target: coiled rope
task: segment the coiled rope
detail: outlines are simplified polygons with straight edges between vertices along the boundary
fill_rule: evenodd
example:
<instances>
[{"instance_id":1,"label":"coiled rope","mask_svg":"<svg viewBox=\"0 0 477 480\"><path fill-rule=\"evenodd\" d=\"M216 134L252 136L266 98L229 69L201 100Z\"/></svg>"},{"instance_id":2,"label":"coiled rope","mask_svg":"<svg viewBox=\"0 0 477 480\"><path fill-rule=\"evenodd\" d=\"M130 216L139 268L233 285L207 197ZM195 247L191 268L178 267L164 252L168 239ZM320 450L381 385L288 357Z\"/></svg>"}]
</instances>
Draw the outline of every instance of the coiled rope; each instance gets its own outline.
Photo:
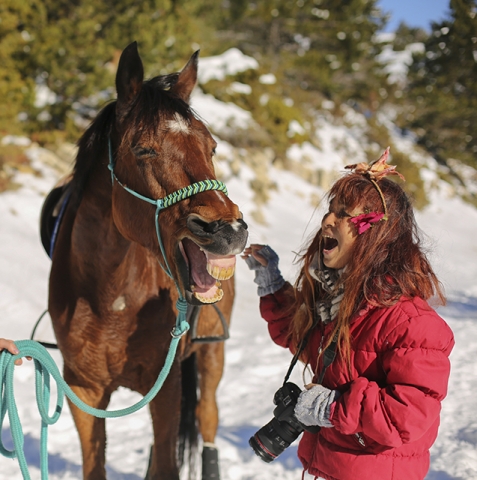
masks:
<instances>
[{"instance_id":1,"label":"coiled rope","mask_svg":"<svg viewBox=\"0 0 477 480\"><path fill-rule=\"evenodd\" d=\"M124 416L134 413L149 403L160 390L170 371L181 336L190 328L186 320L187 304L183 299L179 299L176 305L179 311L175 328L171 333L172 339L163 368L150 392L134 405L123 409L110 411L94 408L86 404L72 391L63 378L55 362L45 347L33 340L22 340L14 342L20 353L13 355L4 349L0 354L0 432L3 431L3 424L7 414L14 446L12 451L5 448L0 434L0 453L7 458L17 458L24 480L31 480L24 452L24 435L17 408L14 392L14 380L15 360L24 357L30 357L34 360L35 372L36 400L41 419L40 460L41 479L46 480L48 476L48 459L47 446L48 426L56 423L61 415L65 394L72 403L85 412L100 418L115 418ZM55 407L53 413L49 415L50 399L50 376L56 381L57 395Z\"/></svg>"}]
</instances>

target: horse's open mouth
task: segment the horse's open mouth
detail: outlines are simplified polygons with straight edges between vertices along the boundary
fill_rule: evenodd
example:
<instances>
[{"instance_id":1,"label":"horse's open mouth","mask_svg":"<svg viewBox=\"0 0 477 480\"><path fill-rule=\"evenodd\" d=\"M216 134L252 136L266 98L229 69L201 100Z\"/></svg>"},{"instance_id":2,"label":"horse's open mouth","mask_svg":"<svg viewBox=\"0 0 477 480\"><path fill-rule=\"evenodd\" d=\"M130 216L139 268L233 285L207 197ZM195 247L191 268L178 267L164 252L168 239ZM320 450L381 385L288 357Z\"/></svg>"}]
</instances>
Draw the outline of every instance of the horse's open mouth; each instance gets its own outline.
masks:
<instances>
[{"instance_id":1,"label":"horse's open mouth","mask_svg":"<svg viewBox=\"0 0 477 480\"><path fill-rule=\"evenodd\" d=\"M214 303L220 301L223 295L220 280L225 280L230 278L234 275L236 259L235 255L221 256L213 254L200 247L190 239L184 238L179 245L180 250L185 260L189 270L189 283L191 291L194 297L202 303Z\"/></svg>"}]
</instances>

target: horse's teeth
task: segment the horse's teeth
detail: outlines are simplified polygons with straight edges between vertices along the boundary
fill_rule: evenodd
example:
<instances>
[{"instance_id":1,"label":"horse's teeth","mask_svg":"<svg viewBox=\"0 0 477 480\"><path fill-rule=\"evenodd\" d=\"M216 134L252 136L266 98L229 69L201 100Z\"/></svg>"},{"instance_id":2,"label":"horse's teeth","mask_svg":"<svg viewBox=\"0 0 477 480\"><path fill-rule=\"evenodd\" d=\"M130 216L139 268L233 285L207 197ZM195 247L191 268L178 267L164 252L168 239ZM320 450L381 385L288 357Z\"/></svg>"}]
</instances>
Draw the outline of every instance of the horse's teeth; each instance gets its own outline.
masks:
<instances>
[{"instance_id":1,"label":"horse's teeth","mask_svg":"<svg viewBox=\"0 0 477 480\"><path fill-rule=\"evenodd\" d=\"M194 295L197 299L203 303L208 304L215 303L221 300L224 294L223 290L219 288L216 293L214 297L208 298L202 297L199 293L195 292Z\"/></svg>"},{"instance_id":2,"label":"horse's teeth","mask_svg":"<svg viewBox=\"0 0 477 480\"><path fill-rule=\"evenodd\" d=\"M233 266L226 268L222 268L218 266L213 266L209 264L207 264L207 270L210 275L214 278L220 280L225 280L230 278L234 275L235 267Z\"/></svg>"}]
</instances>

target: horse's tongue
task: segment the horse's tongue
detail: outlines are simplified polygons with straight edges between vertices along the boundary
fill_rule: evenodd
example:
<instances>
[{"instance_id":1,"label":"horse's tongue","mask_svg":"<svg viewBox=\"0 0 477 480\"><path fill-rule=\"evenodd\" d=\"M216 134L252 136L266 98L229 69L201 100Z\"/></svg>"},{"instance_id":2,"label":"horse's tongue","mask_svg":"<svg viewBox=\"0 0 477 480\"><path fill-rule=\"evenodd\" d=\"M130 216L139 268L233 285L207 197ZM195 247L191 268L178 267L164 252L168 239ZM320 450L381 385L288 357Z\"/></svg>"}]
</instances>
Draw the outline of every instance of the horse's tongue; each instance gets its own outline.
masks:
<instances>
[{"instance_id":1,"label":"horse's tongue","mask_svg":"<svg viewBox=\"0 0 477 480\"><path fill-rule=\"evenodd\" d=\"M201 297L210 298L214 297L217 292L219 288L219 287L215 282L212 286L198 285L197 282L194 286L194 293L195 293L201 296Z\"/></svg>"},{"instance_id":2,"label":"horse's tongue","mask_svg":"<svg viewBox=\"0 0 477 480\"><path fill-rule=\"evenodd\" d=\"M194 296L204 303L214 303L218 301L222 298L223 292L220 287L220 283L211 277L209 276L207 277L212 280L214 284L210 285L210 281L202 282L203 278L197 279L192 275L195 283L192 287Z\"/></svg>"},{"instance_id":3,"label":"horse's tongue","mask_svg":"<svg viewBox=\"0 0 477 480\"><path fill-rule=\"evenodd\" d=\"M203 303L206 304L210 304L215 303L221 300L223 296L224 291L220 288L216 287L215 288L211 290L204 294L197 291L194 291L194 296Z\"/></svg>"},{"instance_id":4,"label":"horse's tongue","mask_svg":"<svg viewBox=\"0 0 477 480\"><path fill-rule=\"evenodd\" d=\"M217 282L217 280L208 274L209 273L205 270L194 268L194 264L191 267L191 275L192 279L197 291L205 292L209 290L215 286Z\"/></svg>"}]
</instances>

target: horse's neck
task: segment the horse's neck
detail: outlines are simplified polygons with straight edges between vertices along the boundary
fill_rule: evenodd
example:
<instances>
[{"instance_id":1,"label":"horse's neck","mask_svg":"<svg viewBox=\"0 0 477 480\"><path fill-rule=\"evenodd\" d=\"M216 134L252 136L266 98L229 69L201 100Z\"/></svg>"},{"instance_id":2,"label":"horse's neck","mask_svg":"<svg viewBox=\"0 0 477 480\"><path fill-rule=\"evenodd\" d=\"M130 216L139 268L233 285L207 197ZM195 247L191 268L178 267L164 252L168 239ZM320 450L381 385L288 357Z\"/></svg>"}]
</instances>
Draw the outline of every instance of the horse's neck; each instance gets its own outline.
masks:
<instances>
[{"instance_id":1,"label":"horse's neck","mask_svg":"<svg viewBox=\"0 0 477 480\"><path fill-rule=\"evenodd\" d=\"M112 217L111 198L112 193L111 182L111 177L103 172L94 172L84 191L83 197L76 212L71 231L71 256L79 274L85 279L94 279L98 285L106 285L109 290L116 290L111 294L126 290L133 285L135 289L141 288L145 292L152 291L157 292L159 284L167 285L169 283L159 266L157 259L145 248L123 237L115 225Z\"/></svg>"}]
</instances>

